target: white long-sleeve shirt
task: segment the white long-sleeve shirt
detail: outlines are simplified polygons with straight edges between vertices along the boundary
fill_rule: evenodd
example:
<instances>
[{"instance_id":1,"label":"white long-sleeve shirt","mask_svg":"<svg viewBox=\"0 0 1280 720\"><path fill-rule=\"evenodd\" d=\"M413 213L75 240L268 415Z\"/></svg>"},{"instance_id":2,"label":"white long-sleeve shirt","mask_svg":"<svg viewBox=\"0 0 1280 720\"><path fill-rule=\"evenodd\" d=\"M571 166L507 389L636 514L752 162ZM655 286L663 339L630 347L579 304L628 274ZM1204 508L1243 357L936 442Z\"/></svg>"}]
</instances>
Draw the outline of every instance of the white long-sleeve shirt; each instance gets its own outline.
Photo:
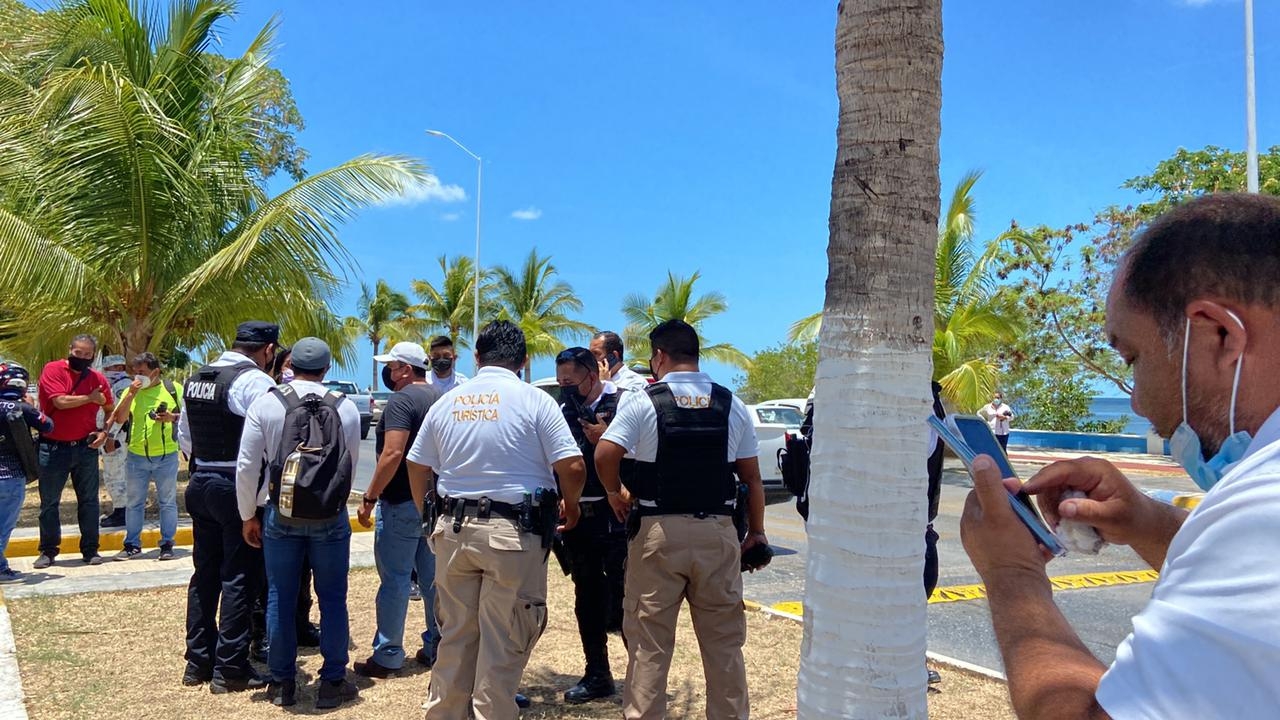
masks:
<instances>
[{"instance_id":1,"label":"white long-sleeve shirt","mask_svg":"<svg viewBox=\"0 0 1280 720\"><path fill-rule=\"evenodd\" d=\"M242 521L254 517L257 507L265 505L269 494L267 483L259 483L263 465L279 455L286 411L285 404L273 393L268 393L252 403L248 410L237 461L236 484L237 505ZM345 443L350 458L353 479L357 465L360 444L360 414L354 403L347 397L337 405ZM315 395L323 396L329 389L317 382L294 379L291 385L300 397Z\"/></svg>"},{"instance_id":2,"label":"white long-sleeve shirt","mask_svg":"<svg viewBox=\"0 0 1280 720\"><path fill-rule=\"evenodd\" d=\"M244 416L252 403L266 394L275 384L271 377L259 369L252 369L244 372L234 379L227 391L227 402L229 410L234 414ZM182 450L189 458L192 454L192 441L188 418L188 414L184 412L179 416L178 431L178 442ZM244 362L253 362L250 358L238 352L227 350L209 366L214 367L222 367ZM234 468L236 463L229 461L210 462L195 458L203 468Z\"/></svg>"}]
</instances>

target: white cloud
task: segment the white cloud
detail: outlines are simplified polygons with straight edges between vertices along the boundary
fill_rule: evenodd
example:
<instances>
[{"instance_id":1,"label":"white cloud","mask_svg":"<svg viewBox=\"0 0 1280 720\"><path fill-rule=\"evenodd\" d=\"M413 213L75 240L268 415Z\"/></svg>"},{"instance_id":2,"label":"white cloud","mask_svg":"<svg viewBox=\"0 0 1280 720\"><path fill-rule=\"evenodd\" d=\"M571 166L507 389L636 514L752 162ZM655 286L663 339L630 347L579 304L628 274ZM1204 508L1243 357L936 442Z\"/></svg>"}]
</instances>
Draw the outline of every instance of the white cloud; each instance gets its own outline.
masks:
<instances>
[{"instance_id":1,"label":"white cloud","mask_svg":"<svg viewBox=\"0 0 1280 720\"><path fill-rule=\"evenodd\" d=\"M518 220L527 221L531 221L539 219L543 214L542 210L534 206L529 206L528 208L520 209L513 212L511 217Z\"/></svg>"},{"instance_id":2,"label":"white cloud","mask_svg":"<svg viewBox=\"0 0 1280 720\"><path fill-rule=\"evenodd\" d=\"M446 213L441 215L441 219L446 222L452 222L456 221L461 218L461 213Z\"/></svg>"},{"instance_id":3,"label":"white cloud","mask_svg":"<svg viewBox=\"0 0 1280 720\"><path fill-rule=\"evenodd\" d=\"M464 201L468 198L465 190L457 185L443 184L432 174L424 182L408 186L401 195L389 198L380 204L387 206L411 206L426 202L432 202L451 203Z\"/></svg>"}]
</instances>

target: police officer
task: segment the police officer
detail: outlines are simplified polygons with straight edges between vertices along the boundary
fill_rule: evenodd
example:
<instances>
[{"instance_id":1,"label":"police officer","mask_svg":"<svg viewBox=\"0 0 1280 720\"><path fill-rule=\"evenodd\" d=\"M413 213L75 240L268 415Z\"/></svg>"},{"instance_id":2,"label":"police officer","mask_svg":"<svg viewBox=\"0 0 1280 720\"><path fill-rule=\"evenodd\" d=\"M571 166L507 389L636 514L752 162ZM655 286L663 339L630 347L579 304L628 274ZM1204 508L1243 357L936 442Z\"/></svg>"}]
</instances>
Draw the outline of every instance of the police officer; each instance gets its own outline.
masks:
<instances>
[{"instance_id":1,"label":"police officer","mask_svg":"<svg viewBox=\"0 0 1280 720\"><path fill-rule=\"evenodd\" d=\"M579 504L581 518L577 526L562 536L575 590L575 613L586 662L585 673L580 681L563 694L567 702L576 704L613 695L616 691L608 659L607 631L621 629L624 568L626 553L626 526L614 515L596 473L593 460L595 447L616 411L620 393L611 382L601 380L596 359L587 348L572 347L556 356L556 374L561 394L561 409L586 462L587 479Z\"/></svg>"},{"instance_id":2,"label":"police officer","mask_svg":"<svg viewBox=\"0 0 1280 720\"><path fill-rule=\"evenodd\" d=\"M186 667L182 684L194 686L209 680L214 694L264 687L267 681L253 670L249 662L251 600L261 579L256 571L255 550L243 541L235 487L236 464L247 408L274 386L272 378L264 372L273 362L279 340L279 326L267 322L251 321L239 325L232 348L188 378L183 394L187 405L179 420L179 444L194 463L184 498L193 523L193 574L188 590Z\"/></svg>"},{"instance_id":3,"label":"police officer","mask_svg":"<svg viewBox=\"0 0 1280 720\"><path fill-rule=\"evenodd\" d=\"M649 384L644 377L628 368L623 360L623 341L615 332L606 330L595 333L588 347L598 363L600 378L611 382L620 389L639 392Z\"/></svg>"},{"instance_id":4,"label":"police officer","mask_svg":"<svg viewBox=\"0 0 1280 720\"><path fill-rule=\"evenodd\" d=\"M628 642L629 658L623 706L625 719L666 717L666 684L675 641L675 627L681 603L686 597L702 656L707 689L707 718L748 718L749 711L743 650L746 631L740 570L744 551L767 542L764 532L764 494L759 473L756 435L745 405L699 370L699 342L695 329L681 320L668 320L650 332L652 372L660 381L625 399L594 452L598 475L619 518L631 511L639 515L638 528L629 543L625 587L623 631ZM731 517L735 496L734 472L748 487L748 532L740 545ZM624 490L619 484L619 466L625 452L637 459L634 475Z\"/></svg>"},{"instance_id":5,"label":"police officer","mask_svg":"<svg viewBox=\"0 0 1280 720\"><path fill-rule=\"evenodd\" d=\"M582 455L559 408L549 395L517 378L527 358L525 335L511 322L497 321L483 327L476 341L477 376L448 392L432 405L408 455L411 488L415 501L420 503L430 484L430 471L437 473L440 515L428 541L437 557L436 599L441 640L425 706L427 720L463 720L473 712L476 720L513 720L519 715L515 695L522 672L546 623L547 551L558 511L564 512L563 530L571 529L579 519L578 502L586 475ZM557 475L564 503L554 503Z\"/></svg>"}]
</instances>

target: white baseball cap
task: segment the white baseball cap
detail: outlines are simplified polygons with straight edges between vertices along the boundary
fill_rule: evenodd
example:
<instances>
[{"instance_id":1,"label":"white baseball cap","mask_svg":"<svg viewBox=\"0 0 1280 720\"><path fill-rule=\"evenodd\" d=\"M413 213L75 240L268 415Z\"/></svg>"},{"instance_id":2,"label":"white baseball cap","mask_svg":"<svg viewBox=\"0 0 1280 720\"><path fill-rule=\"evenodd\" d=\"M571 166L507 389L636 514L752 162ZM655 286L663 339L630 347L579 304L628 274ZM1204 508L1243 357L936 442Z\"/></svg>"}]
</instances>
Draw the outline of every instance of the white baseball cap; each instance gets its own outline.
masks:
<instances>
[{"instance_id":1,"label":"white baseball cap","mask_svg":"<svg viewBox=\"0 0 1280 720\"><path fill-rule=\"evenodd\" d=\"M411 342L400 342L395 345L385 354L374 356L374 361L380 363L386 363L394 361L405 363L418 368L428 369L427 355L421 345Z\"/></svg>"}]
</instances>

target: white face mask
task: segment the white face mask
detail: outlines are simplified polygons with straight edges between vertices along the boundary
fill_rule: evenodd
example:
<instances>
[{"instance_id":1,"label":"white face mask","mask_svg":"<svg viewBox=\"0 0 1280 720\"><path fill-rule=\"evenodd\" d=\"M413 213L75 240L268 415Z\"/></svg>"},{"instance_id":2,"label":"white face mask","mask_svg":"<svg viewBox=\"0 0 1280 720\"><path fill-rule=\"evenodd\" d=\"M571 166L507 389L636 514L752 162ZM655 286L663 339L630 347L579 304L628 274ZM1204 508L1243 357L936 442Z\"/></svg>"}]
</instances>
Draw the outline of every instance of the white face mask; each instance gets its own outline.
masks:
<instances>
[{"instance_id":1,"label":"white face mask","mask_svg":"<svg viewBox=\"0 0 1280 720\"><path fill-rule=\"evenodd\" d=\"M149 387L152 383L151 379L149 375L142 374L138 374L134 376L134 380L140 383L141 389L145 389Z\"/></svg>"},{"instance_id":2,"label":"white face mask","mask_svg":"<svg viewBox=\"0 0 1280 720\"><path fill-rule=\"evenodd\" d=\"M1235 431L1235 412L1243 355L1237 359L1230 401L1229 416L1229 434L1213 457L1206 460L1203 454L1200 437L1189 424L1187 418L1188 407L1187 396L1187 368L1190 330L1191 324L1188 318L1184 335L1184 348L1181 383L1183 420L1170 439L1171 456L1184 467L1194 482L1206 492L1211 488L1237 463L1242 459L1252 439L1247 431ZM1231 318L1243 329L1243 322L1233 313L1227 311Z\"/></svg>"}]
</instances>

